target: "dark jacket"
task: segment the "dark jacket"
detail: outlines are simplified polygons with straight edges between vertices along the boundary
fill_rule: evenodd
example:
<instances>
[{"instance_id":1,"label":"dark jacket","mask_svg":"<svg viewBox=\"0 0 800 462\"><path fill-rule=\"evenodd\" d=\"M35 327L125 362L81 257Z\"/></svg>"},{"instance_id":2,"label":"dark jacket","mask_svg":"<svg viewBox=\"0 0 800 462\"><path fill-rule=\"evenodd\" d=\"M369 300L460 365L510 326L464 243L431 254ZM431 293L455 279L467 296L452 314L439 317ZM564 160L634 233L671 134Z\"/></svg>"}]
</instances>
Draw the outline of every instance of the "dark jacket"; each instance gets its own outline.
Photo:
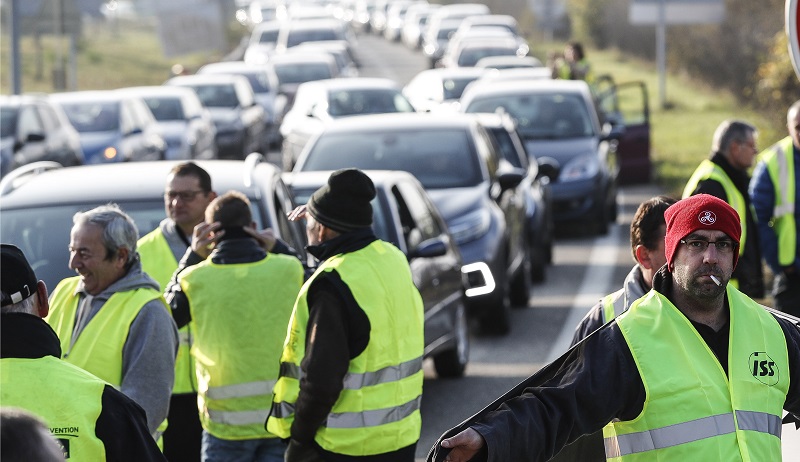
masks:
<instances>
[{"instance_id":1,"label":"dark jacket","mask_svg":"<svg viewBox=\"0 0 800 462\"><path fill-rule=\"evenodd\" d=\"M320 458L326 461L410 462L414 460L416 444L388 453L371 456L358 457L332 453L319 447L313 437L332 409L343 387L343 379L348 370L350 361L361 354L368 345L370 338L370 324L367 315L359 306L347 285L343 282L337 272L333 270L317 276L310 287L308 294L309 318L307 328L307 345L301 365L304 374L300 384L300 390L295 409L295 419L291 429L290 452L298 446L313 447ZM309 246L308 251L322 262L333 256L362 249L377 239L370 227L346 233L316 246Z\"/></svg>"},{"instance_id":2,"label":"dark jacket","mask_svg":"<svg viewBox=\"0 0 800 462\"><path fill-rule=\"evenodd\" d=\"M717 165L724 171L741 194L745 202L747 234L744 251L740 256L732 277L737 279L740 291L752 298L763 298L765 294L765 288L760 247L759 232L754 216L748 191L750 178L746 171L742 171L733 167L721 153L715 153L710 160ZM722 185L715 180L708 179L698 183L697 188L691 193L694 195L703 193L712 195L730 203Z\"/></svg>"},{"instance_id":3,"label":"dark jacket","mask_svg":"<svg viewBox=\"0 0 800 462\"><path fill-rule=\"evenodd\" d=\"M629 420L642 413L646 392L630 350L616 322L612 321L594 332L554 361L478 413L442 436L449 437L471 426L483 436L486 442L485 450L473 460L485 461L490 451L492 461L546 461L579 436L597 431L613 419ZM800 320L770 310L782 328L787 342L790 377L790 384L784 409L800 418ZM729 325L716 332L704 325L692 322L726 372ZM653 279L654 289L663 294L671 294L672 277L663 266ZM428 461L442 461L446 452L440 446L441 438L429 452Z\"/></svg>"},{"instance_id":4,"label":"dark jacket","mask_svg":"<svg viewBox=\"0 0 800 462\"><path fill-rule=\"evenodd\" d=\"M109 384L105 384L101 399L103 407L94 427L95 435L104 443L107 461L128 461L132 462L151 461L166 461L148 430L145 412L139 405ZM52 328L39 317L22 313L5 313L0 316L0 359L13 358L39 359L49 356L61 358L60 342ZM46 382L28 385L37 387L42 395L63 395L65 384Z\"/></svg>"}]
</instances>

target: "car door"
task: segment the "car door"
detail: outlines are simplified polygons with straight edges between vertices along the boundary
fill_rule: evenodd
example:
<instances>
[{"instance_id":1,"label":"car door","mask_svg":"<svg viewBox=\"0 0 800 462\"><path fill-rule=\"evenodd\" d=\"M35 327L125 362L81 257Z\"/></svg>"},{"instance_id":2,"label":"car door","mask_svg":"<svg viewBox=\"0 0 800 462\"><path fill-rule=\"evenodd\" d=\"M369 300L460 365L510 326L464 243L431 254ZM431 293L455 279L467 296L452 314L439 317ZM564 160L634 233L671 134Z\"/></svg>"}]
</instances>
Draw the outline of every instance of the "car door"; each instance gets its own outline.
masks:
<instances>
[{"instance_id":1,"label":"car door","mask_svg":"<svg viewBox=\"0 0 800 462\"><path fill-rule=\"evenodd\" d=\"M17 130L14 142L14 163L15 167L41 160L46 160L48 156L45 128L34 105L20 104L17 126Z\"/></svg>"},{"instance_id":2,"label":"car door","mask_svg":"<svg viewBox=\"0 0 800 462\"><path fill-rule=\"evenodd\" d=\"M452 332L456 309L463 303L463 289L460 269L461 265L460 256L455 246L450 240L445 223L420 185L410 181L399 181L391 190L391 200L393 199L399 215L404 239L410 256L409 263L415 283L423 299L425 311L425 329L426 349L438 339ZM443 240L448 250L441 256L413 258L413 253L423 244L434 239Z\"/></svg>"},{"instance_id":3,"label":"car door","mask_svg":"<svg viewBox=\"0 0 800 462\"><path fill-rule=\"evenodd\" d=\"M617 156L619 169L618 178L618 184L632 184L648 182L651 176L652 166L650 155L650 124L649 103L646 85L644 82L636 81L617 84L609 79L604 79L605 83L597 95L597 104L604 122L610 123L619 133L619 138L617 142Z\"/></svg>"}]
</instances>

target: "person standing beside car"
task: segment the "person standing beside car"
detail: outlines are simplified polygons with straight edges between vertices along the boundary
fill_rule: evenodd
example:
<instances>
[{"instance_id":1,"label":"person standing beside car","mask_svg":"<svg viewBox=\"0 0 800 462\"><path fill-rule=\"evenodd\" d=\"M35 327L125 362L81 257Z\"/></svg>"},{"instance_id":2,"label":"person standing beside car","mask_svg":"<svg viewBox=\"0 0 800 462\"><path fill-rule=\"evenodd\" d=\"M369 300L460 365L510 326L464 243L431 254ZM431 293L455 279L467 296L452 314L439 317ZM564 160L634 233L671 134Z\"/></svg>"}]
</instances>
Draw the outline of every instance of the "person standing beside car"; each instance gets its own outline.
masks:
<instances>
[{"instance_id":1,"label":"person standing beside car","mask_svg":"<svg viewBox=\"0 0 800 462\"><path fill-rule=\"evenodd\" d=\"M751 298L760 299L765 296L765 291L758 229L755 220L748 190L750 179L749 170L753 165L758 152L756 147L757 131L755 127L748 123L736 120L725 120L717 128L714 134L710 158L702 161L688 181L683 192L683 197L704 193L720 198L730 204L737 212L741 220L742 234L739 250L739 259L730 283Z\"/></svg>"},{"instance_id":2,"label":"person standing beside car","mask_svg":"<svg viewBox=\"0 0 800 462\"><path fill-rule=\"evenodd\" d=\"M174 364L178 341L177 329L157 283L142 270L137 249L138 232L133 220L114 203L74 214L69 247L70 256L69 265L79 276L64 279L57 285L50 299L51 312L46 320L59 336L64 360L88 371L118 388L144 408L150 432L157 441L165 428L170 395L174 378Z\"/></svg>"},{"instance_id":3,"label":"person standing beside car","mask_svg":"<svg viewBox=\"0 0 800 462\"><path fill-rule=\"evenodd\" d=\"M168 174L164 194L164 204L167 217L161 221L157 228L139 239L138 246L143 271L156 280L162 292L166 289L172 275L178 267L178 262L190 246L194 227L203 222L206 208L218 195L213 191L211 178L208 172L192 161L175 165ZM197 391L194 367L189 351L192 335L190 325L179 328L179 346L175 362L175 380L170 400L168 417L169 425L164 434L164 453L171 462L200 460L202 428L197 410Z\"/></svg>"},{"instance_id":4,"label":"person standing beside car","mask_svg":"<svg viewBox=\"0 0 800 462\"><path fill-rule=\"evenodd\" d=\"M290 220L306 219L309 252L322 262L303 286L295 304L281 359L281 375L275 387L275 396L267 426L270 432L290 440L285 461L292 462L366 460L392 462L412 462L415 458L415 450L421 429L420 407L423 377L422 364L424 348L422 299L413 282L407 259L399 249L377 238L371 228L373 215L371 200L377 195L372 180L359 169L343 169L331 174L326 184L313 193L306 206L297 207L290 215Z\"/></svg>"},{"instance_id":5,"label":"person standing beside car","mask_svg":"<svg viewBox=\"0 0 800 462\"><path fill-rule=\"evenodd\" d=\"M231 191L213 200L206 209L204 222L194 228L191 249L182 260L167 288L167 298L178 326L191 325L194 336L191 352L194 359L199 392L196 408L203 428L201 458L202 462L278 462L283 461L285 445L278 437L266 431L264 425L272 400L272 390L279 373L281 351L293 305L303 281L304 268L296 257L268 252L269 247L255 230L248 199L239 192Z\"/></svg>"},{"instance_id":6,"label":"person standing beside car","mask_svg":"<svg viewBox=\"0 0 800 462\"><path fill-rule=\"evenodd\" d=\"M797 224L800 219L800 183L796 168L800 163L800 99L789 107L787 114L787 125L789 136L778 142L761 153L750 184L750 193L760 233L761 252L774 275L772 293L775 309L800 317L800 240L797 228Z\"/></svg>"}]
</instances>

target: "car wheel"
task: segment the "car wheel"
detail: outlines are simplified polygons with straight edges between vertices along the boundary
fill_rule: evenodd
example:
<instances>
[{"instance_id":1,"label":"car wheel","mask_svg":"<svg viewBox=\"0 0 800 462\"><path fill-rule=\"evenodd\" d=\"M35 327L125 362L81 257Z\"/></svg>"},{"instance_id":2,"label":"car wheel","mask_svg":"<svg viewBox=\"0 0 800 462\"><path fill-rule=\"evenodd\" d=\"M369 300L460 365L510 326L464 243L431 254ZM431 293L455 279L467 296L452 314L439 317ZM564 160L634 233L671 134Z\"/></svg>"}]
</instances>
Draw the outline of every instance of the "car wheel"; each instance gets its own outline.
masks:
<instances>
[{"instance_id":1,"label":"car wheel","mask_svg":"<svg viewBox=\"0 0 800 462\"><path fill-rule=\"evenodd\" d=\"M516 308L526 308L529 302L532 276L532 265L530 257L531 253L529 245L525 252L525 257L519 269L510 284L510 290L509 297L511 305Z\"/></svg>"},{"instance_id":2,"label":"car wheel","mask_svg":"<svg viewBox=\"0 0 800 462\"><path fill-rule=\"evenodd\" d=\"M541 282L545 280L546 268L550 256L551 250L547 244L542 243L538 244L532 244L529 251L530 255L529 259L531 263L531 281L535 283Z\"/></svg>"},{"instance_id":3,"label":"car wheel","mask_svg":"<svg viewBox=\"0 0 800 462\"><path fill-rule=\"evenodd\" d=\"M502 266L500 271L498 271L495 281L496 285L494 293L490 300L486 300L486 304L483 308L483 315L481 319L481 325L485 333L496 335L504 335L510 332L510 326L511 304L509 298L510 287L509 286L509 279L505 271L505 266Z\"/></svg>"},{"instance_id":4,"label":"car wheel","mask_svg":"<svg viewBox=\"0 0 800 462\"><path fill-rule=\"evenodd\" d=\"M467 319L464 305L462 302L457 309L455 315L454 324L454 336L455 344L454 348L441 352L433 357L434 367L439 378L455 378L463 376L468 362L469 352L469 336Z\"/></svg>"}]
</instances>

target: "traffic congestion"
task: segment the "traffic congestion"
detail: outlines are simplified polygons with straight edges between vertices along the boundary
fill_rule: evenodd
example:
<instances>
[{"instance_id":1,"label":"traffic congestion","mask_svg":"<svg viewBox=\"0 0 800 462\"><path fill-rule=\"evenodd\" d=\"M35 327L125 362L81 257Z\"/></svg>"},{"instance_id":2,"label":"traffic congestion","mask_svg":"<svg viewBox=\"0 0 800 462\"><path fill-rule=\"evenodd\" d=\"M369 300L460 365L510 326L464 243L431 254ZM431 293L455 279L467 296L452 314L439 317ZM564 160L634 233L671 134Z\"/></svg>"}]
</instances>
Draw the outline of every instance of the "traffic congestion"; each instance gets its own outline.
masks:
<instances>
[{"instance_id":1,"label":"traffic congestion","mask_svg":"<svg viewBox=\"0 0 800 462\"><path fill-rule=\"evenodd\" d=\"M41 460L295 461L344 460L408 461L527 460L573 461L660 457L676 460L744 460L798 460L800 403L800 337L794 267L800 264L786 215L799 215L793 201L779 189L795 180L791 158L800 156L800 102L787 109L788 137L773 145L746 122L726 119L715 132L710 156L688 180L682 198L667 198L653 178L647 88L643 82L615 82L611 75L595 75L577 42L569 42L562 56L534 56L516 19L479 3L440 5L421 0L237 0L231 15L250 33L223 60L188 69L176 65L160 85L0 96L3 138L0 159L0 239L2 243L2 425L45 429L42 441L15 435L2 458L36 445ZM68 406L56 405L71 396L48 382L41 400L28 391L39 370L68 384L81 398ZM704 419L715 419L719 432L695 431ZM685 403L670 378L685 380ZM636 440L644 431L656 435L656 444ZM723 374L679 372L704 366Z\"/></svg>"}]
</instances>

